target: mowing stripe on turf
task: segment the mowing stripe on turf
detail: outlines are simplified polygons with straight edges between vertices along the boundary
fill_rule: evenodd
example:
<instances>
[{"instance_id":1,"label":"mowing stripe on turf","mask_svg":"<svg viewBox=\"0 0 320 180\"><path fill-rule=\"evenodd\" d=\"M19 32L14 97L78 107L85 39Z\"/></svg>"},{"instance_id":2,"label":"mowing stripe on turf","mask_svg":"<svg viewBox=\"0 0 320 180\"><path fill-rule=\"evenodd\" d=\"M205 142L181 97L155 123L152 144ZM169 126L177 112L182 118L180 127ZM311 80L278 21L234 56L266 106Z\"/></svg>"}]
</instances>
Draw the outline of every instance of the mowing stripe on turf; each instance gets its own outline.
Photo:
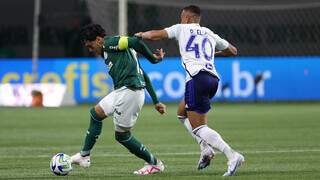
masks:
<instances>
[{"instance_id":1,"label":"mowing stripe on turf","mask_svg":"<svg viewBox=\"0 0 320 180\"><path fill-rule=\"evenodd\" d=\"M241 151L241 153L246 154L259 154L286 153L297 153L316 152L320 152L320 149L312 149L306 150L308 149L295 149L297 150L292 149L294 150L255 150ZM51 157L51 155L43 155L45 154L39 155L32 155L34 156L26 155L20 155L16 156L10 155L2 155L4 154L0 155L0 158L31 158L33 157L38 158ZM171 152L167 153L153 153L159 156L171 156L190 155L198 155L201 153L197 152L180 152L174 153ZM131 154L126 154L116 153L118 154L112 153L103 153L105 154L98 153L100 154L96 153L98 154L94 154L94 157L129 157L133 155ZM216 152L219 153L221 152Z\"/></svg>"}]
</instances>

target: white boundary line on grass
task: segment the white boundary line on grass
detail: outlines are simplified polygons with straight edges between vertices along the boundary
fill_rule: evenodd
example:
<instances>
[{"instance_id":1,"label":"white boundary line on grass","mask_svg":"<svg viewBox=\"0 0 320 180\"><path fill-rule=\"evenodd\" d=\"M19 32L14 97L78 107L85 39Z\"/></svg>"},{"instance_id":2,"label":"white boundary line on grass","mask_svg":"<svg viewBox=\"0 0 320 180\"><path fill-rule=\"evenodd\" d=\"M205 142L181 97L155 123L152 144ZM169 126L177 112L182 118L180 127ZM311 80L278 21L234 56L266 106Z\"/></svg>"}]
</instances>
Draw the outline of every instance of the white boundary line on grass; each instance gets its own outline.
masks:
<instances>
[{"instance_id":1,"label":"white boundary line on grass","mask_svg":"<svg viewBox=\"0 0 320 180\"><path fill-rule=\"evenodd\" d=\"M297 153L316 152L320 152L320 149L294 149L290 150L255 150L257 151L251 150L245 151L241 151L241 153L246 154L266 154L285 153ZM170 152L168 153L153 153L156 154L158 156L171 156L190 155L198 155L201 153L199 152ZM100 153L98 154L94 154L94 157L128 157L133 156L132 154L128 153L125 154L121 153L106 153L102 154ZM20 155L16 156L10 155L0 155L0 158L30 158L34 157L41 158L50 157L51 155L46 154L48 155L41 154L43 155L34 155L36 156L28 155Z\"/></svg>"},{"instance_id":2,"label":"white boundary line on grass","mask_svg":"<svg viewBox=\"0 0 320 180\"><path fill-rule=\"evenodd\" d=\"M313 149L309 150L275 150L257 151L241 151L241 153L246 154L260 154L285 153L296 153L313 152L320 152L320 149ZM188 155L198 155L201 153L199 152L173 152L171 153L154 153L155 155L162 156L171 156ZM133 156L130 154L113 154L108 153L104 154L98 154L93 156L102 157L122 157ZM222 152L216 152L220 154Z\"/></svg>"}]
</instances>

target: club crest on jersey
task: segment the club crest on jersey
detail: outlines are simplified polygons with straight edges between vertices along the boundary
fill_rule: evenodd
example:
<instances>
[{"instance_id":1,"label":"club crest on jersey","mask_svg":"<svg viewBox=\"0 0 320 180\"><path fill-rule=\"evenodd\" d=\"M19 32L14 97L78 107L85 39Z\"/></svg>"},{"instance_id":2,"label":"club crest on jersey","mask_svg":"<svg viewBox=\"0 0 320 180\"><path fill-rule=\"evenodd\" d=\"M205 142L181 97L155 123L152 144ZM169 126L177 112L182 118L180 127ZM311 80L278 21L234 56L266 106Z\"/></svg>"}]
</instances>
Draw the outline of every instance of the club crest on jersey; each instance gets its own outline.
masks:
<instances>
[{"instance_id":1,"label":"club crest on jersey","mask_svg":"<svg viewBox=\"0 0 320 180\"><path fill-rule=\"evenodd\" d=\"M209 63L208 62L205 66L207 69L212 70L213 69L213 65Z\"/></svg>"}]
</instances>

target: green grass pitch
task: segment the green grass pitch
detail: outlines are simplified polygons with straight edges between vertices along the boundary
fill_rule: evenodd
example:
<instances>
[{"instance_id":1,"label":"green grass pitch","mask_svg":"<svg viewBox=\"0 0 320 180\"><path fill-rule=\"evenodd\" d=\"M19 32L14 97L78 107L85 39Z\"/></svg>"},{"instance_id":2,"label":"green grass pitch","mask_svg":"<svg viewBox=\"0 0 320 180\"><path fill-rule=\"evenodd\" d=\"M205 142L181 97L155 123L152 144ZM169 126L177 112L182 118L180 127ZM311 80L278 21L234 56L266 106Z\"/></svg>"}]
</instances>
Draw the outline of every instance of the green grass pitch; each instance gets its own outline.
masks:
<instances>
[{"instance_id":1,"label":"green grass pitch","mask_svg":"<svg viewBox=\"0 0 320 180\"><path fill-rule=\"evenodd\" d=\"M97 143L92 154L92 165L88 170L74 165L74 170L67 176L59 177L51 173L49 167L50 157L59 152L63 152L70 155L79 151L82 145L88 124L90 106L65 107L59 108L0 108L0 179L28 179L33 180L40 179L121 179L125 180L132 179L172 179L176 180L197 179L281 179L320 179L320 103L273 103L259 104L216 104L214 108L209 115L209 126L217 130L230 145L244 154L246 159L245 165L241 167L235 177L226 178L220 177L226 169L226 160L222 153L217 154L211 166L201 172L196 170L199 154L199 147L176 118L176 111L177 105L173 104L168 106L168 114L164 116L158 115L151 105L144 106L133 132L136 137L146 145L151 152L164 162L166 166L165 172L147 177L139 177L131 173L141 167L145 163L131 154L114 140L113 124L111 118L105 120L102 134Z\"/></svg>"}]
</instances>

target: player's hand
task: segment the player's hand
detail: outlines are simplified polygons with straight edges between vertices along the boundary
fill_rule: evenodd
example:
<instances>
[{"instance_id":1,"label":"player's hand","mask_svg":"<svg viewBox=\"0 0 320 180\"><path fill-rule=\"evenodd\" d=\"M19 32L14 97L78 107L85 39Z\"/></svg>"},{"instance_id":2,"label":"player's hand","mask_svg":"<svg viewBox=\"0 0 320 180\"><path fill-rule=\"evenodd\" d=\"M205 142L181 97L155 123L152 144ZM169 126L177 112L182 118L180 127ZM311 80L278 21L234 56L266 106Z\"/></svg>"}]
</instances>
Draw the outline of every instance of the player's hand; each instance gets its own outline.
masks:
<instances>
[{"instance_id":1,"label":"player's hand","mask_svg":"<svg viewBox=\"0 0 320 180\"><path fill-rule=\"evenodd\" d=\"M143 32L139 32L134 34L136 35L135 36L143 38L142 37Z\"/></svg>"},{"instance_id":2,"label":"player's hand","mask_svg":"<svg viewBox=\"0 0 320 180\"><path fill-rule=\"evenodd\" d=\"M157 60L161 61L163 58L165 54L165 53L162 48L158 49L157 49L154 55L155 56Z\"/></svg>"},{"instance_id":3,"label":"player's hand","mask_svg":"<svg viewBox=\"0 0 320 180\"><path fill-rule=\"evenodd\" d=\"M155 109L161 114L165 114L166 112L166 105L164 105L164 104L160 102L155 105Z\"/></svg>"}]
</instances>

